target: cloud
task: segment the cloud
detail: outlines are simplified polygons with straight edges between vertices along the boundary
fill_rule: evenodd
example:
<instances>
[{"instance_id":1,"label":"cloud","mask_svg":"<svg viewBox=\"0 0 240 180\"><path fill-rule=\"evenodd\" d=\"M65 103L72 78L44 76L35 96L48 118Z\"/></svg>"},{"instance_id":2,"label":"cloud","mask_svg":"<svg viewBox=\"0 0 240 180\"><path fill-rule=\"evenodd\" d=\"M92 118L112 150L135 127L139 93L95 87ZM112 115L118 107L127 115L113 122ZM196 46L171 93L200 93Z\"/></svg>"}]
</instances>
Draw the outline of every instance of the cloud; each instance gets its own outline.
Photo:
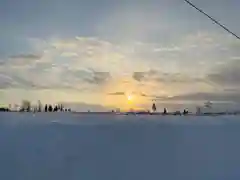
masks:
<instances>
[{"instance_id":1,"label":"cloud","mask_svg":"<svg viewBox=\"0 0 240 180\"><path fill-rule=\"evenodd\" d=\"M235 87L239 87L240 89L240 67L239 60L235 60L228 63L221 67L215 68L215 72L211 73L207 75L207 79L212 82L216 84L217 85L225 87L223 88L229 87L227 88Z\"/></svg>"},{"instance_id":2,"label":"cloud","mask_svg":"<svg viewBox=\"0 0 240 180\"><path fill-rule=\"evenodd\" d=\"M134 72L132 76L134 80L138 81L139 82L145 82L154 81L160 83L194 83L205 82L205 81L202 77L198 77L193 75L190 77L190 76L186 74L176 73L165 73L160 71L152 70L148 70L150 71L142 72Z\"/></svg>"},{"instance_id":3,"label":"cloud","mask_svg":"<svg viewBox=\"0 0 240 180\"><path fill-rule=\"evenodd\" d=\"M138 96L143 97L152 97L152 96L145 94L147 93L132 91L134 92L129 92L129 94ZM124 92L114 92L112 93L108 93L108 95L113 96L124 96L128 93Z\"/></svg>"},{"instance_id":4,"label":"cloud","mask_svg":"<svg viewBox=\"0 0 240 180\"><path fill-rule=\"evenodd\" d=\"M10 77L3 74L0 74L0 89L5 89L9 88L14 84L14 80Z\"/></svg>"},{"instance_id":5,"label":"cloud","mask_svg":"<svg viewBox=\"0 0 240 180\"><path fill-rule=\"evenodd\" d=\"M41 40L37 41L30 41L34 48L35 51L42 55L34 54L34 53L14 55L1 61L0 68L0 73L10 77L7 79L2 77L0 83L1 89L10 88L48 89L75 89L77 90L91 88L92 85L102 86L106 83L111 80L111 73L104 70L108 70L107 63L103 54L107 54L106 48L110 48L108 55L112 55L113 51L110 43L91 38L84 38L80 39L79 37L74 39L62 40L51 39L48 41L41 42ZM93 53L90 58L88 52L90 48ZM107 65L100 66L105 63ZM95 63L99 61L101 63Z\"/></svg>"},{"instance_id":6,"label":"cloud","mask_svg":"<svg viewBox=\"0 0 240 180\"><path fill-rule=\"evenodd\" d=\"M144 97L148 97L148 95L144 93L140 93L141 96Z\"/></svg>"},{"instance_id":7,"label":"cloud","mask_svg":"<svg viewBox=\"0 0 240 180\"><path fill-rule=\"evenodd\" d=\"M15 59L24 59L37 60L42 58L42 55L32 54L18 54L20 55L16 55L10 56L10 58Z\"/></svg>"},{"instance_id":8,"label":"cloud","mask_svg":"<svg viewBox=\"0 0 240 180\"><path fill-rule=\"evenodd\" d=\"M14 75L8 75L0 74L0 89L17 88L23 88L21 89L30 88L34 88L37 86L34 84L35 83L28 80L26 80Z\"/></svg>"},{"instance_id":9,"label":"cloud","mask_svg":"<svg viewBox=\"0 0 240 180\"><path fill-rule=\"evenodd\" d=\"M232 60L240 60L240 56L236 57L231 57Z\"/></svg>"},{"instance_id":10,"label":"cloud","mask_svg":"<svg viewBox=\"0 0 240 180\"><path fill-rule=\"evenodd\" d=\"M47 63L48 64L37 63L37 65L23 68L24 69L18 69L13 73L7 70L4 72L4 76L0 76L0 88L3 89L11 88L34 89L55 89L84 90L88 89L89 85L96 85L100 86L107 82L111 77L110 73L106 72L97 72L93 70L88 69L84 69L72 70L62 67L55 67Z\"/></svg>"},{"instance_id":11,"label":"cloud","mask_svg":"<svg viewBox=\"0 0 240 180\"><path fill-rule=\"evenodd\" d=\"M125 95L125 92L115 92L113 93L108 93L108 95L117 96L121 96Z\"/></svg>"},{"instance_id":12,"label":"cloud","mask_svg":"<svg viewBox=\"0 0 240 180\"><path fill-rule=\"evenodd\" d=\"M173 47L166 47L160 48L162 47L158 48L156 48L155 47L154 52L177 52L183 50L179 47L175 47L177 46Z\"/></svg>"},{"instance_id":13,"label":"cloud","mask_svg":"<svg viewBox=\"0 0 240 180\"><path fill-rule=\"evenodd\" d=\"M198 93L186 94L170 97L157 97L156 100L173 101L194 101L192 102L199 101L207 101L224 102L236 102L240 103L240 93L238 92L208 92L204 93Z\"/></svg>"},{"instance_id":14,"label":"cloud","mask_svg":"<svg viewBox=\"0 0 240 180\"><path fill-rule=\"evenodd\" d=\"M78 54L73 52L64 52L60 55L63 57L78 57Z\"/></svg>"},{"instance_id":15,"label":"cloud","mask_svg":"<svg viewBox=\"0 0 240 180\"><path fill-rule=\"evenodd\" d=\"M45 40L30 40L29 42L32 48L22 52L31 52L26 54L13 55L8 58L0 60L0 73L6 77L0 77L0 89L14 88L34 90L54 90L58 89L63 91L70 90L76 90L76 92L99 92L106 95L108 91L119 92L141 92L136 94L144 99L154 98L153 94L157 94L158 98L175 96L184 93L188 94L202 92L216 92L215 89L228 88L233 88L238 89L234 85L238 84L239 75L238 74L239 70L236 57L240 57L239 48L239 44L232 39L219 34L201 33L190 35L177 39L170 43L165 43L165 41L153 42L133 42L129 41L113 42L93 37L53 38Z\"/></svg>"},{"instance_id":16,"label":"cloud","mask_svg":"<svg viewBox=\"0 0 240 180\"><path fill-rule=\"evenodd\" d=\"M90 83L93 84L101 84L105 83L110 80L111 76L109 72L100 72L92 71L92 72L91 76L87 77L85 80Z\"/></svg>"},{"instance_id":17,"label":"cloud","mask_svg":"<svg viewBox=\"0 0 240 180\"><path fill-rule=\"evenodd\" d=\"M141 82L144 78L146 73L144 72L134 72L132 77L133 77L134 80Z\"/></svg>"}]
</instances>

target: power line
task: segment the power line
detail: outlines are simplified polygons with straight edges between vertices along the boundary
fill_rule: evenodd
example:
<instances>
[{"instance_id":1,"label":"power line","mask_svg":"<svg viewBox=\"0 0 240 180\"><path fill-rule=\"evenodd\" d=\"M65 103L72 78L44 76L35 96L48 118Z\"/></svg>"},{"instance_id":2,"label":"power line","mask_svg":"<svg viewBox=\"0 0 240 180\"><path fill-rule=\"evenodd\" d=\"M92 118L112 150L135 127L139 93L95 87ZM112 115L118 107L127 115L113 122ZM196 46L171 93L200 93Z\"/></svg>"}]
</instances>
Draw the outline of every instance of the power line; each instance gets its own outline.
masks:
<instances>
[{"instance_id":1,"label":"power line","mask_svg":"<svg viewBox=\"0 0 240 180\"><path fill-rule=\"evenodd\" d=\"M202 10L197 7L192 3L188 0L184 0L184 1L197 10L201 13L205 15L206 16L216 24L223 28L223 29L234 36L238 39L240 40L240 37L234 33L225 26L223 25L212 17L210 16Z\"/></svg>"}]
</instances>

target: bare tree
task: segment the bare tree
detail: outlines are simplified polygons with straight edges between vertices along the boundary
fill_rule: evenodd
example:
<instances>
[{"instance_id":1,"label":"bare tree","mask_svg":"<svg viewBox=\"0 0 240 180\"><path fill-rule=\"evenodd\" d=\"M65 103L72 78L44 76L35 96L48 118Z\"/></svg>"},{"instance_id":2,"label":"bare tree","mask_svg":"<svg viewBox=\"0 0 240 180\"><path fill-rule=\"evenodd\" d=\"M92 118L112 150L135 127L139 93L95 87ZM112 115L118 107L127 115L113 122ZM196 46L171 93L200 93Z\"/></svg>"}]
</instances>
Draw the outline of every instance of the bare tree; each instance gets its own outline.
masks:
<instances>
[{"instance_id":1,"label":"bare tree","mask_svg":"<svg viewBox=\"0 0 240 180\"><path fill-rule=\"evenodd\" d=\"M31 104L30 101L26 100L23 100L22 103L21 107L21 111L25 111L30 112L31 108Z\"/></svg>"},{"instance_id":2,"label":"bare tree","mask_svg":"<svg viewBox=\"0 0 240 180\"><path fill-rule=\"evenodd\" d=\"M42 104L40 100L38 100L38 112L41 112L42 110Z\"/></svg>"}]
</instances>

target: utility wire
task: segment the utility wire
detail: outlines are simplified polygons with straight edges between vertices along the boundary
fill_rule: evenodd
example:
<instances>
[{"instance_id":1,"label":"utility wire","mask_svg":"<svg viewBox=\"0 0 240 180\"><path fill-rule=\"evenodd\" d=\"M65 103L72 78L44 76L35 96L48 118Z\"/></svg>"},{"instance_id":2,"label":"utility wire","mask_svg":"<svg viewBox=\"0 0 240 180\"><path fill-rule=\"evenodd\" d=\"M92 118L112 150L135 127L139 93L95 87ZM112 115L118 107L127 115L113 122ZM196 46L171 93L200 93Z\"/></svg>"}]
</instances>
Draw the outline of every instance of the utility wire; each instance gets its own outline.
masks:
<instances>
[{"instance_id":1,"label":"utility wire","mask_svg":"<svg viewBox=\"0 0 240 180\"><path fill-rule=\"evenodd\" d=\"M223 28L223 29L235 37L240 40L240 37L227 28L227 27L223 25L212 17L210 16L202 10L197 7L192 3L188 0L184 0L184 1L197 10L201 13L205 15L206 16L216 24Z\"/></svg>"}]
</instances>

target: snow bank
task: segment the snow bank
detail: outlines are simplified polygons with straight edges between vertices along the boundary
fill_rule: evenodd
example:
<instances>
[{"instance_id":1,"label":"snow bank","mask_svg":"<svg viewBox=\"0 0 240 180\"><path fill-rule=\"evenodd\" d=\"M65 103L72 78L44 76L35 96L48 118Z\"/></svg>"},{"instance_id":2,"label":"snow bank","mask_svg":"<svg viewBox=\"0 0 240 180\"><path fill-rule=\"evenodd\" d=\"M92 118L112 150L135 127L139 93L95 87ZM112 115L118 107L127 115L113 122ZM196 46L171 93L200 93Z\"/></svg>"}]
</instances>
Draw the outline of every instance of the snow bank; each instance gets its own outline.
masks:
<instances>
[{"instance_id":1,"label":"snow bank","mask_svg":"<svg viewBox=\"0 0 240 180\"><path fill-rule=\"evenodd\" d=\"M240 141L238 140L240 136L240 125L238 117L186 117L128 116L103 116L68 114L49 114L45 113L39 114L0 113L0 179L13 180L80 180L91 180L95 179L102 180L177 180L181 179L190 180L214 180L239 179L240 175Z\"/></svg>"}]
</instances>

